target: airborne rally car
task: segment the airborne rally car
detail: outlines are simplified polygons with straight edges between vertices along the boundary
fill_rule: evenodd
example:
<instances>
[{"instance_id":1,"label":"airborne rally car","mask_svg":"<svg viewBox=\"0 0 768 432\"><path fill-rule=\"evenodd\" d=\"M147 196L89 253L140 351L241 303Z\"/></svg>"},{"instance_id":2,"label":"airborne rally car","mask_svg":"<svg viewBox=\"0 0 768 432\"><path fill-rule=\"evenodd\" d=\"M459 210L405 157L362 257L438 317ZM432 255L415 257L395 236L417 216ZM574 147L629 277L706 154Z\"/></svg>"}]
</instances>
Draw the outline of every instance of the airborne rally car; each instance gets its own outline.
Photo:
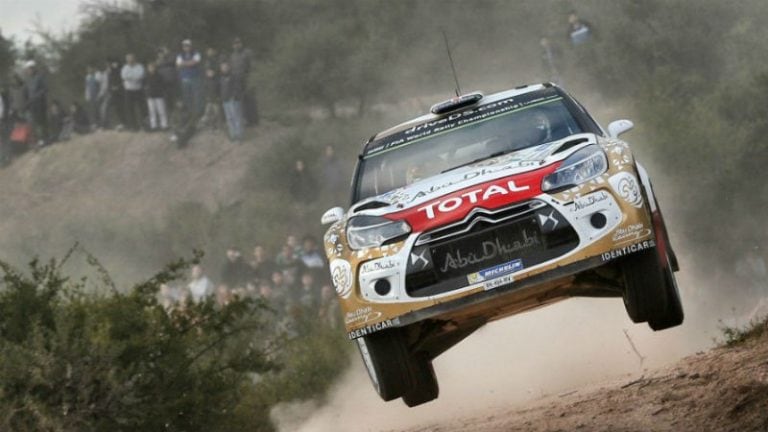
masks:
<instances>
[{"instance_id":1,"label":"airborne rally car","mask_svg":"<svg viewBox=\"0 0 768 432\"><path fill-rule=\"evenodd\" d=\"M475 92L433 106L430 113L380 133L364 144L354 176L351 208L346 212L336 207L323 214L323 224L332 224L324 238L332 279L339 297L349 338L355 340L376 390L385 401L401 397L409 407L438 398L438 388L432 360L488 322L575 296L621 297L633 322L646 322L656 331L682 324L683 312L674 274L678 267L649 178L626 144L616 138L633 126L629 120L614 121L605 132L579 103L555 85L526 86L487 96Z\"/></svg>"}]
</instances>

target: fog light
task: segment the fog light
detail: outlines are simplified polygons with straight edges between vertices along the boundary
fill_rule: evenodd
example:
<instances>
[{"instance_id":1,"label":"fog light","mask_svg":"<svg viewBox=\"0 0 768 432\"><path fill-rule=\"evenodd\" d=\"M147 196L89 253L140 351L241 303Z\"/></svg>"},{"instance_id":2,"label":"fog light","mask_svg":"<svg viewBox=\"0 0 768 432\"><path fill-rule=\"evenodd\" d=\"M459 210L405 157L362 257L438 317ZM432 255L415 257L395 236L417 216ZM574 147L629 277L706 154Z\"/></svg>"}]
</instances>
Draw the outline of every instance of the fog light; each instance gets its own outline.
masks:
<instances>
[{"instance_id":1,"label":"fog light","mask_svg":"<svg viewBox=\"0 0 768 432\"><path fill-rule=\"evenodd\" d=\"M389 281L386 279L379 279L381 280L377 280L374 284L374 289L376 293L380 296L385 296L390 293L391 289L391 285Z\"/></svg>"},{"instance_id":2,"label":"fog light","mask_svg":"<svg viewBox=\"0 0 768 432\"><path fill-rule=\"evenodd\" d=\"M590 220L591 225L596 229L601 229L605 227L607 223L607 219L605 215L602 213L595 213L591 215Z\"/></svg>"}]
</instances>

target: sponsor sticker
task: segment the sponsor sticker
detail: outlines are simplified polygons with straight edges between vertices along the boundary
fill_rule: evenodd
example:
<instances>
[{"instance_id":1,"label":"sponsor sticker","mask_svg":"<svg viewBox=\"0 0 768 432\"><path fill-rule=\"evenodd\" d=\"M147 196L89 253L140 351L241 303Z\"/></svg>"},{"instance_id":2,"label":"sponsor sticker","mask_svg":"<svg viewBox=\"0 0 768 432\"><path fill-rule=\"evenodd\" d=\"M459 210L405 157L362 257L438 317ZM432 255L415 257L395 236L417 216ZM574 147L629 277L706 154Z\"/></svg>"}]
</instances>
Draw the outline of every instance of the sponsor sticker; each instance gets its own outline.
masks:
<instances>
[{"instance_id":1,"label":"sponsor sticker","mask_svg":"<svg viewBox=\"0 0 768 432\"><path fill-rule=\"evenodd\" d=\"M375 323L359 329L347 333L349 339L351 340L359 338L385 329L398 326L400 323L400 318L394 318Z\"/></svg>"},{"instance_id":2,"label":"sponsor sticker","mask_svg":"<svg viewBox=\"0 0 768 432\"><path fill-rule=\"evenodd\" d=\"M625 243L638 241L650 235L651 233L651 229L645 227L641 222L637 224L633 224L623 228L619 228L613 233L612 240L617 244Z\"/></svg>"},{"instance_id":3,"label":"sponsor sticker","mask_svg":"<svg viewBox=\"0 0 768 432\"><path fill-rule=\"evenodd\" d=\"M380 318L382 314L380 311L374 311L370 306L366 307L360 308L352 312L346 312L344 319L346 325L362 324L367 322L374 321Z\"/></svg>"},{"instance_id":4,"label":"sponsor sticker","mask_svg":"<svg viewBox=\"0 0 768 432\"><path fill-rule=\"evenodd\" d=\"M523 269L524 267L521 259L516 259L478 272L472 273L467 276L468 282L472 284L483 282L483 285L486 290L492 289L502 285L510 283L514 281L512 274Z\"/></svg>"},{"instance_id":5,"label":"sponsor sticker","mask_svg":"<svg viewBox=\"0 0 768 432\"><path fill-rule=\"evenodd\" d=\"M609 183L625 202L637 208L641 208L643 205L643 199L638 180L635 176L627 172L621 172L609 178Z\"/></svg>"},{"instance_id":6,"label":"sponsor sticker","mask_svg":"<svg viewBox=\"0 0 768 432\"><path fill-rule=\"evenodd\" d=\"M330 262L330 267L331 279L337 293L337 294L343 298L348 298L352 290L352 275L351 266L348 261L341 259L335 259Z\"/></svg>"},{"instance_id":7,"label":"sponsor sticker","mask_svg":"<svg viewBox=\"0 0 768 432\"><path fill-rule=\"evenodd\" d=\"M609 261L615 259L637 252L652 248L656 246L654 240L646 240L639 243L634 244L630 245L601 254L601 258L603 262Z\"/></svg>"},{"instance_id":8,"label":"sponsor sticker","mask_svg":"<svg viewBox=\"0 0 768 432\"><path fill-rule=\"evenodd\" d=\"M583 211L599 205L600 203L608 200L610 196L607 192L603 191L598 191L582 197L574 199L573 205L571 207L571 212L575 213Z\"/></svg>"},{"instance_id":9,"label":"sponsor sticker","mask_svg":"<svg viewBox=\"0 0 768 432\"><path fill-rule=\"evenodd\" d=\"M360 274L363 275L375 272L383 271L392 269L397 267L398 263L392 259L379 259L381 260L368 261L362 264L360 268Z\"/></svg>"}]
</instances>

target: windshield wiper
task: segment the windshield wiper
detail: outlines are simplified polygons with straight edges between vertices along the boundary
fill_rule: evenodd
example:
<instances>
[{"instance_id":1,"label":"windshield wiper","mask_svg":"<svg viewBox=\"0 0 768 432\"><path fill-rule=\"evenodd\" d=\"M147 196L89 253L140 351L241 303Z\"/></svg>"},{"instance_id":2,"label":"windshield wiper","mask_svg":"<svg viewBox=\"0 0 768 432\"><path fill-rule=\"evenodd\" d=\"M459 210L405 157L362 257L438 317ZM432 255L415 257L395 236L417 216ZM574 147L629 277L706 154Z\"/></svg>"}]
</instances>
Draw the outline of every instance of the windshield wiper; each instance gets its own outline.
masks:
<instances>
[{"instance_id":1,"label":"windshield wiper","mask_svg":"<svg viewBox=\"0 0 768 432\"><path fill-rule=\"evenodd\" d=\"M481 157L463 164L441 171L441 174L463 167L486 160L492 158L496 157L515 151L510 149L505 151L499 151L486 156Z\"/></svg>"}]
</instances>

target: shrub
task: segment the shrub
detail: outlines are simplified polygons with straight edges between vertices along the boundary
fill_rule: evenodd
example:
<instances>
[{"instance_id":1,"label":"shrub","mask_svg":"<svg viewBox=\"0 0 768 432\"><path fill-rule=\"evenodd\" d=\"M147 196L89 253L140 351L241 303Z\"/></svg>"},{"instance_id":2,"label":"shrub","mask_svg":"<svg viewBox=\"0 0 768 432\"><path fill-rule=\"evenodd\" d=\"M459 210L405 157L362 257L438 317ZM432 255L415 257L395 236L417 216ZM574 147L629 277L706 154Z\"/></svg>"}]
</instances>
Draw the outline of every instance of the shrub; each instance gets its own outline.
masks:
<instances>
[{"instance_id":1,"label":"shrub","mask_svg":"<svg viewBox=\"0 0 768 432\"><path fill-rule=\"evenodd\" d=\"M156 300L160 286L177 278L188 265L186 261L175 262L156 275L123 293L118 291L103 271L95 292L86 288L89 282L84 279L72 281L60 273L61 261L33 262L27 275L4 263L0 263L3 274L0 296L0 429L17 431L158 430L208 431L229 430L238 424L261 430L271 430L266 408L236 409L255 390L252 377L277 369L269 351L274 337L267 332L270 312L261 302L239 299L220 307L209 301L167 311Z\"/></svg>"}]
</instances>

